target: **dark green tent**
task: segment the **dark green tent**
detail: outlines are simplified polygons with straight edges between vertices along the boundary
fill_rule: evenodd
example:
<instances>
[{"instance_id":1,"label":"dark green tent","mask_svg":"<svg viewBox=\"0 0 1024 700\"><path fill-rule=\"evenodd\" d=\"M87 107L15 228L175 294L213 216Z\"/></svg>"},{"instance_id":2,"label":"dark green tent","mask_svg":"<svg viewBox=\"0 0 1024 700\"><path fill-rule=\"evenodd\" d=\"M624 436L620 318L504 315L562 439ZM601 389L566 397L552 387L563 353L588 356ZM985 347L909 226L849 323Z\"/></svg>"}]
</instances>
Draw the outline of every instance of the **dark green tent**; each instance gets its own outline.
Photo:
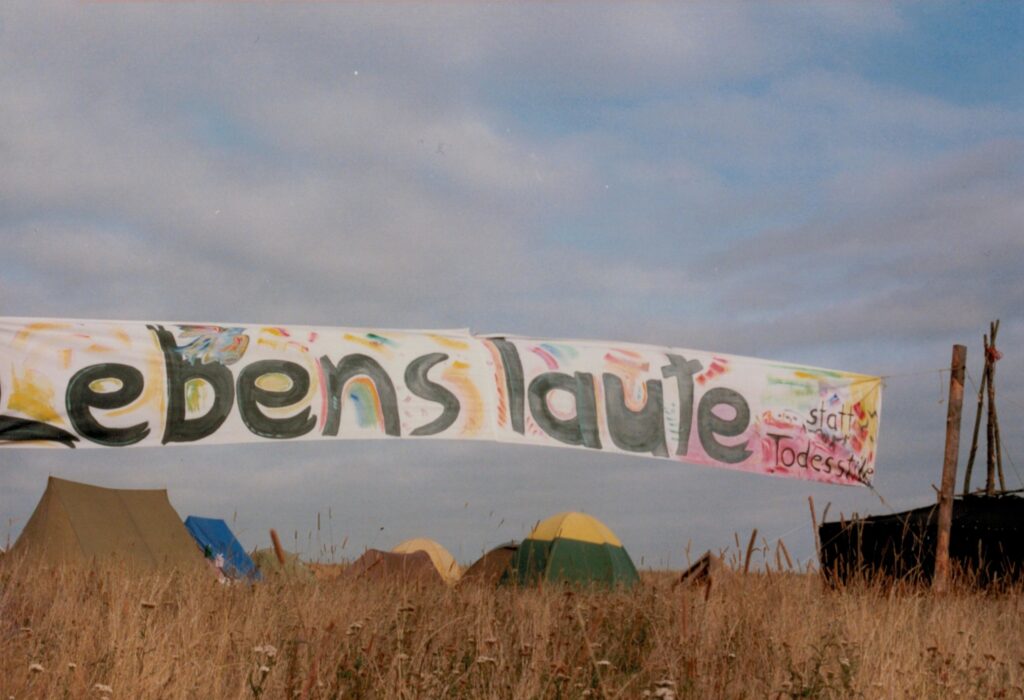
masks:
<instances>
[{"instance_id":1,"label":"dark green tent","mask_svg":"<svg viewBox=\"0 0 1024 700\"><path fill-rule=\"evenodd\" d=\"M580 513L569 512L559 514L540 523L520 545L512 560L512 570L518 583L533 584L540 582L563 582L586 585L591 584L631 587L639 581L639 576L630 557L614 533L593 517Z\"/></svg>"}]
</instances>

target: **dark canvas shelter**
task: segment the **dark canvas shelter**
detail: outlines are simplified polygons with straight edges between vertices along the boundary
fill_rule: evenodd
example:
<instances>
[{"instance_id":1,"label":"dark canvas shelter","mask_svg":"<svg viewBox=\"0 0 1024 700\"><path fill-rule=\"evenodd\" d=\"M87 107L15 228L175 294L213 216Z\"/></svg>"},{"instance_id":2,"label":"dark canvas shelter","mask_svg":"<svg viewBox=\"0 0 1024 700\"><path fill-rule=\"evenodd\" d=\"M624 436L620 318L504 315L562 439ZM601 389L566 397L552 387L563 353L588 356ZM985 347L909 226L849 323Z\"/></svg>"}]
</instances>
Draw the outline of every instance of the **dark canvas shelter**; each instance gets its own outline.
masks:
<instances>
[{"instance_id":1,"label":"dark canvas shelter","mask_svg":"<svg viewBox=\"0 0 1024 700\"><path fill-rule=\"evenodd\" d=\"M483 555L462 574L461 583L476 583L488 585L496 585L506 579L512 574L514 557L518 549L518 544L514 542L509 542L491 549Z\"/></svg>"},{"instance_id":2,"label":"dark canvas shelter","mask_svg":"<svg viewBox=\"0 0 1024 700\"><path fill-rule=\"evenodd\" d=\"M94 561L121 561L133 568L147 569L201 567L203 557L169 501L166 490L127 490L106 488L50 477L45 492L10 553L51 565L68 564L87 564Z\"/></svg>"},{"instance_id":3,"label":"dark canvas shelter","mask_svg":"<svg viewBox=\"0 0 1024 700\"><path fill-rule=\"evenodd\" d=\"M844 581L860 575L871 577L881 574L889 577L930 581L933 572L936 532L937 506L933 505L890 515L874 516L842 522L823 523L818 529L821 543L819 558L825 576L834 581ZM970 495L954 499L950 547L950 558L953 566L974 576L979 583L991 583L1019 577L1024 567L1024 499L1011 495L988 496Z\"/></svg>"},{"instance_id":4,"label":"dark canvas shelter","mask_svg":"<svg viewBox=\"0 0 1024 700\"><path fill-rule=\"evenodd\" d=\"M405 554L369 549L346 569L344 575L358 580L377 581L406 581L442 583L443 579L426 552L420 551Z\"/></svg>"},{"instance_id":5,"label":"dark canvas shelter","mask_svg":"<svg viewBox=\"0 0 1024 700\"><path fill-rule=\"evenodd\" d=\"M195 516L188 516L185 521L185 526L206 558L215 559L219 554L223 559L222 573L231 578L259 578L259 573L254 564L224 520L220 519Z\"/></svg>"}]
</instances>

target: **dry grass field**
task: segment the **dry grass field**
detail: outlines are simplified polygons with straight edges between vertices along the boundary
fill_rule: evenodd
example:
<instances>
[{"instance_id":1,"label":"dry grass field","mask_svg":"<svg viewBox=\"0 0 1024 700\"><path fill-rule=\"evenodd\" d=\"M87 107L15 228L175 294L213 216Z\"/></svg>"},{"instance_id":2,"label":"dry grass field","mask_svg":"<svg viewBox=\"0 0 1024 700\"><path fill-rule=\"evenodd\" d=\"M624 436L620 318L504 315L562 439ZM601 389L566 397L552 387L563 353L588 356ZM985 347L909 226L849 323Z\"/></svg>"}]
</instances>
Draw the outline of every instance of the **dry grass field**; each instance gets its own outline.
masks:
<instances>
[{"instance_id":1,"label":"dry grass field","mask_svg":"<svg viewBox=\"0 0 1024 700\"><path fill-rule=\"evenodd\" d=\"M1024 697L1024 613L1019 592L981 593L960 590L938 600L925 591L866 585L839 591L823 588L818 576L805 574L731 574L710 588L672 587L673 575L645 573L643 584L631 593L542 589L374 586L346 580L224 586L203 575L134 577L118 571L26 571L9 563L0 573L0 698L447 698L816 698L875 698Z\"/></svg>"}]
</instances>

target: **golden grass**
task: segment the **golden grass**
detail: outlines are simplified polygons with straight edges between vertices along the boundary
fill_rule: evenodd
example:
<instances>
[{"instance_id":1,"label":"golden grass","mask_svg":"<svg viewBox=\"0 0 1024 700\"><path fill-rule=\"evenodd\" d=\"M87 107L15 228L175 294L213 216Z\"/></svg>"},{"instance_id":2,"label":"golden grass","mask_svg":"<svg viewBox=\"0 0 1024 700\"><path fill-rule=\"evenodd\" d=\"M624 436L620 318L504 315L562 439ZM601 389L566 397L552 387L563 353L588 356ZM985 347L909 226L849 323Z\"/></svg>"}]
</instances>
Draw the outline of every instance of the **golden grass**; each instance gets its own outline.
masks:
<instances>
[{"instance_id":1,"label":"golden grass","mask_svg":"<svg viewBox=\"0 0 1024 700\"><path fill-rule=\"evenodd\" d=\"M937 600L924 590L863 585L840 592L823 588L817 575L736 573L713 585L706 600L704 588L672 587L673 575L649 573L635 592L428 587L376 586L345 580L225 586L202 574L133 576L112 568L89 572L67 570L29 571L9 563L0 573L0 698L108 697L155 698L580 698L584 697L719 698L923 698L1024 696L1024 613L1019 592L982 593L959 590Z\"/></svg>"}]
</instances>

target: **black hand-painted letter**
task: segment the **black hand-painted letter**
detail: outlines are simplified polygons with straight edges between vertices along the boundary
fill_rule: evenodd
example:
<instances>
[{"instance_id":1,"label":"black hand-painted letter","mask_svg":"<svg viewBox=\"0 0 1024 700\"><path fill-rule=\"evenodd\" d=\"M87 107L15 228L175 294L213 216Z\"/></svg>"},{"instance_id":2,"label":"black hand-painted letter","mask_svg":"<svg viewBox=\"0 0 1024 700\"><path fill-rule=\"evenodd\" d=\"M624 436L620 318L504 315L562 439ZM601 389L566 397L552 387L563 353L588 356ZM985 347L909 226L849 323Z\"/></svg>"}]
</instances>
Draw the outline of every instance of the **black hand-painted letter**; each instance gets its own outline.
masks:
<instances>
[{"instance_id":1,"label":"black hand-painted letter","mask_svg":"<svg viewBox=\"0 0 1024 700\"><path fill-rule=\"evenodd\" d=\"M327 382L328 408L323 435L337 436L340 426L343 398L342 393L348 380L358 376L366 376L373 382L380 401L380 408L383 415L385 435L394 436L401 436L401 430L396 393L391 379L381 365L372 358L363 354L352 354L342 357L336 367L326 355L321 358L321 366Z\"/></svg>"},{"instance_id":2,"label":"black hand-painted letter","mask_svg":"<svg viewBox=\"0 0 1024 700\"><path fill-rule=\"evenodd\" d=\"M58 442L70 448L75 448L75 442L79 441L78 437L72 433L63 429L38 420L0 415L0 441L33 441L37 440Z\"/></svg>"},{"instance_id":3,"label":"black hand-painted letter","mask_svg":"<svg viewBox=\"0 0 1024 700\"><path fill-rule=\"evenodd\" d=\"M234 401L234 378L230 370L219 361L194 363L184 358L171 332L160 326L147 326L156 336L164 355L167 380L167 410L166 423L162 443L177 442L190 442L202 439L215 432L227 418ZM213 404L205 414L194 418L186 418L186 384L193 380L205 381L211 388L214 395Z\"/></svg>"},{"instance_id":4,"label":"black hand-painted letter","mask_svg":"<svg viewBox=\"0 0 1024 700\"><path fill-rule=\"evenodd\" d=\"M522 364L517 350L514 344L502 338L488 339L499 350L504 372L505 384L509 399L509 411L513 430L520 434L525 434L524 419L525 410L524 391L524 377Z\"/></svg>"},{"instance_id":5,"label":"black hand-painted letter","mask_svg":"<svg viewBox=\"0 0 1024 700\"><path fill-rule=\"evenodd\" d=\"M670 364L662 367L662 374L664 378L675 377L679 398L678 429L678 442L676 450L676 455L687 455L692 423L694 395L694 382L693 378L702 368L702 364L697 360L689 360L679 355L667 354L666 356Z\"/></svg>"},{"instance_id":6,"label":"black hand-painted letter","mask_svg":"<svg viewBox=\"0 0 1024 700\"><path fill-rule=\"evenodd\" d=\"M260 406L271 408L282 408L295 404L304 398L309 390L310 379L307 370L297 363L281 360L260 360L246 366L239 375L237 382L237 403L242 420L251 432L262 437L280 439L294 438L308 433L316 425L316 417L312 415L309 405L293 416L282 418L270 418L260 410ZM261 388L257 383L260 378L272 374L282 374L292 382L287 389L276 391Z\"/></svg>"},{"instance_id":7,"label":"black hand-painted letter","mask_svg":"<svg viewBox=\"0 0 1024 700\"><path fill-rule=\"evenodd\" d=\"M453 424L459 416L460 403L457 397L445 387L429 379L428 372L434 366L448 359L449 355L442 353L432 353L415 358L406 368L404 378L406 386L416 397L442 404L442 414L428 424L416 428L410 434L414 436L423 436L432 435L442 432Z\"/></svg>"},{"instance_id":8,"label":"black hand-painted letter","mask_svg":"<svg viewBox=\"0 0 1024 700\"><path fill-rule=\"evenodd\" d=\"M719 443L715 436L735 437L744 433L750 424L750 412L748 404L742 395L731 389L718 387L707 391L702 397L698 407L698 433L701 444L708 455L717 461L732 464L744 461L751 453L743 443L730 446ZM736 413L731 419L722 418L714 413L714 409L721 405L730 406Z\"/></svg>"},{"instance_id":9,"label":"black hand-painted letter","mask_svg":"<svg viewBox=\"0 0 1024 700\"><path fill-rule=\"evenodd\" d=\"M649 452L654 456L667 457L668 453L665 439L662 388L660 380L649 380L645 382L646 394L646 402L640 410L635 411L626 406L623 382L621 378L611 373L603 373L605 401L609 431L612 440L618 448L633 452Z\"/></svg>"},{"instance_id":10,"label":"black hand-painted letter","mask_svg":"<svg viewBox=\"0 0 1024 700\"><path fill-rule=\"evenodd\" d=\"M133 366L115 363L104 363L87 367L77 372L69 381L66 392L66 408L70 421L78 433L90 441L107 446L126 446L139 442L151 433L147 422L123 428L116 428L103 425L92 415L91 408L111 410L128 406L141 395L144 387L143 374ZM115 391L103 392L94 390L91 384L101 380L114 380L121 384Z\"/></svg>"},{"instance_id":11,"label":"black hand-painted letter","mask_svg":"<svg viewBox=\"0 0 1024 700\"><path fill-rule=\"evenodd\" d=\"M539 427L551 437L570 445L581 445L595 449L601 449L600 435L597 423L593 376L588 373L577 373L573 376L558 372L549 372L538 375L530 382L528 396L531 414ZM556 390L565 391L573 395L575 400L575 416L567 419L560 419L551 412L547 398L549 393Z\"/></svg>"}]
</instances>

